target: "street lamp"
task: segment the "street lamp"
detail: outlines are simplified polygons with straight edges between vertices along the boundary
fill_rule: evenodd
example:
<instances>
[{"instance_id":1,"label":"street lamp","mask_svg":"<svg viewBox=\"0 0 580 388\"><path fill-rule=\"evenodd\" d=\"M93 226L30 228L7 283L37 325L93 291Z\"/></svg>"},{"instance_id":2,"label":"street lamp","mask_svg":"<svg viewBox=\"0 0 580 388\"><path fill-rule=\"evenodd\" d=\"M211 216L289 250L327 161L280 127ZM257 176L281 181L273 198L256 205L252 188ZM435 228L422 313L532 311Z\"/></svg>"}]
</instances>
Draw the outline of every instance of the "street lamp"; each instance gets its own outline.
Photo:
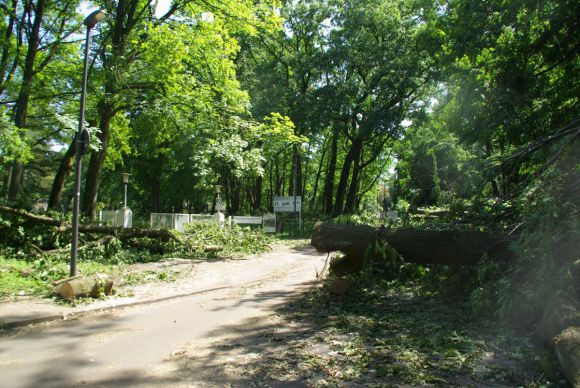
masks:
<instances>
[{"instance_id":1,"label":"street lamp","mask_svg":"<svg viewBox=\"0 0 580 388\"><path fill-rule=\"evenodd\" d=\"M123 209L127 209L127 189L129 181L130 173L122 173L122 175L124 186L124 192Z\"/></svg>"},{"instance_id":2,"label":"street lamp","mask_svg":"<svg viewBox=\"0 0 580 388\"><path fill-rule=\"evenodd\" d=\"M75 137L75 180L74 201L72 225L71 257L70 266L70 276L76 276L77 264L78 242L79 214L80 186L81 177L82 157L88 150L89 142L89 133L84 127L84 117L88 68L89 44L90 33L93 27L99 22L105 19L106 13L101 10L97 10L88 15L83 23L87 27L85 43L85 49L82 84L80 106L80 113L78 131Z\"/></svg>"}]
</instances>

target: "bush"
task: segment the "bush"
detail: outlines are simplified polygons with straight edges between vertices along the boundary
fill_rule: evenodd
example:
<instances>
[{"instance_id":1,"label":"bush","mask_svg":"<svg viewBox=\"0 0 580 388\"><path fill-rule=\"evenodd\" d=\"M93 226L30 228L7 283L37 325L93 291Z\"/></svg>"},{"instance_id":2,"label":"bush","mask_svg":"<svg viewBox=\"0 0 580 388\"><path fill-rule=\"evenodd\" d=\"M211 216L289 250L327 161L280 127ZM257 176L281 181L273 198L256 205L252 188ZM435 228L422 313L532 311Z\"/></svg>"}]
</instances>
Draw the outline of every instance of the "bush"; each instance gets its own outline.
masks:
<instances>
[{"instance_id":1,"label":"bush","mask_svg":"<svg viewBox=\"0 0 580 388\"><path fill-rule=\"evenodd\" d=\"M268 245L274 238L264 233L262 229L257 228L253 229L249 227L240 227L238 224L231 227L219 227L215 222L208 222L206 223L193 223L188 225L183 236L191 245L201 248L209 246L218 246L224 248L220 255L230 256L244 254L254 254L261 253L268 250Z\"/></svg>"}]
</instances>

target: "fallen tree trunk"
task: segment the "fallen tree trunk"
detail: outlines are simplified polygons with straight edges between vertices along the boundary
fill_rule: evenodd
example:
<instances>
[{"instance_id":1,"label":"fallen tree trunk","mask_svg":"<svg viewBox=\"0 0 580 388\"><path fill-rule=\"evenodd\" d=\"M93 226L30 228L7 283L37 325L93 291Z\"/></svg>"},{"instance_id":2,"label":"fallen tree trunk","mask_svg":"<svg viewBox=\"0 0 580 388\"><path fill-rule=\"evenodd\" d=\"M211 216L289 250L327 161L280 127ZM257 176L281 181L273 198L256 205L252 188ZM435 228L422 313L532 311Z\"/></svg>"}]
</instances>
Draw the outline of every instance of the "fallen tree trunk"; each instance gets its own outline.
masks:
<instances>
[{"instance_id":1,"label":"fallen tree trunk","mask_svg":"<svg viewBox=\"0 0 580 388\"><path fill-rule=\"evenodd\" d=\"M83 233L106 234L113 235L122 240L133 238L139 238L146 237L158 239L165 241L174 240L179 241L178 237L171 231L163 229L159 230L132 228L127 228L107 226L82 224L79 227L79 232ZM56 232L64 233L72 230L72 226L68 223L48 217L37 215L18 209L2 206L0 206L0 212L3 213L21 217L26 219L29 223L53 226Z\"/></svg>"},{"instance_id":2,"label":"fallen tree trunk","mask_svg":"<svg viewBox=\"0 0 580 388\"><path fill-rule=\"evenodd\" d=\"M64 300L71 300L83 297L91 297L95 298L101 295L108 295L112 294L114 285L114 280L110 278L94 275L89 277L77 276L61 280L60 282L57 282L53 290L54 293L61 296Z\"/></svg>"},{"instance_id":3,"label":"fallen tree trunk","mask_svg":"<svg viewBox=\"0 0 580 388\"><path fill-rule=\"evenodd\" d=\"M331 268L339 277L362 269L365 251L380 240L390 244L406 262L428 264L469 265L477 263L484 253L498 260L505 260L513 257L508 248L509 242L505 237L500 237L485 233L465 231L430 231L388 230L384 228L378 228L341 224L317 223L314 228L311 244L320 252L342 251L345 255L342 259L333 261Z\"/></svg>"},{"instance_id":4,"label":"fallen tree trunk","mask_svg":"<svg viewBox=\"0 0 580 388\"><path fill-rule=\"evenodd\" d=\"M554 344L556 353L564 373L571 384L575 388L580 388L580 326L575 326L565 330L555 338Z\"/></svg>"}]
</instances>

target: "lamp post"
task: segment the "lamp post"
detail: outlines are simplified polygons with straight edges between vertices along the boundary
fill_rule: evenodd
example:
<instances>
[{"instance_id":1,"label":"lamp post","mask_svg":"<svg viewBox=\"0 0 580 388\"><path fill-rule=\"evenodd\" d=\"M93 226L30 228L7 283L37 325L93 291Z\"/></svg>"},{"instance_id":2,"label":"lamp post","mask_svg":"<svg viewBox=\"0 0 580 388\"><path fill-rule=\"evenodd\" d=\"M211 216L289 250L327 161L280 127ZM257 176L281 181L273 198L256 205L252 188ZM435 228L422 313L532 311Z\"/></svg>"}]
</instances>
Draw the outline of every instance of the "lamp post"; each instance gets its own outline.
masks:
<instances>
[{"instance_id":1,"label":"lamp post","mask_svg":"<svg viewBox=\"0 0 580 388\"><path fill-rule=\"evenodd\" d=\"M127 209L127 189L129 181L130 173L122 173L123 180L124 186L124 194L123 205L123 209Z\"/></svg>"},{"instance_id":2,"label":"lamp post","mask_svg":"<svg viewBox=\"0 0 580 388\"><path fill-rule=\"evenodd\" d=\"M98 10L93 12L85 18L83 24L87 27L85 43L85 49L81 95L79 124L78 131L75 137L75 179L74 200L72 226L71 255L70 268L70 276L76 276L77 266L78 240L79 216L80 184L81 178L82 156L88 151L89 141L89 133L84 127L84 117L88 68L89 44L90 33L93 27L99 22L105 19L106 14L103 10Z\"/></svg>"}]
</instances>

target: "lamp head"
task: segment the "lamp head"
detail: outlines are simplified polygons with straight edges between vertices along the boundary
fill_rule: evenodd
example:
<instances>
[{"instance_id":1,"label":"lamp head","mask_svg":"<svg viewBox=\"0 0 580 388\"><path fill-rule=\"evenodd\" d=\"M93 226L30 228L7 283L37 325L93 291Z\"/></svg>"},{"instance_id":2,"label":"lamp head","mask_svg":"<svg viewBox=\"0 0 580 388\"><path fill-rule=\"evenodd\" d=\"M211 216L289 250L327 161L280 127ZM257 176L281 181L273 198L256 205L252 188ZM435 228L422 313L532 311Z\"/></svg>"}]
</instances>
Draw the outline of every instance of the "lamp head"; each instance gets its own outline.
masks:
<instances>
[{"instance_id":1,"label":"lamp head","mask_svg":"<svg viewBox=\"0 0 580 388\"><path fill-rule=\"evenodd\" d=\"M221 190L221 185L215 185L215 189L217 194L220 194Z\"/></svg>"},{"instance_id":2,"label":"lamp head","mask_svg":"<svg viewBox=\"0 0 580 388\"><path fill-rule=\"evenodd\" d=\"M123 183L127 183L129 182L129 178L131 174L129 173L122 173Z\"/></svg>"},{"instance_id":3,"label":"lamp head","mask_svg":"<svg viewBox=\"0 0 580 388\"><path fill-rule=\"evenodd\" d=\"M89 28L89 29L92 28L98 23L105 19L107 15L105 11L99 9L93 12L85 18L83 24Z\"/></svg>"}]
</instances>

